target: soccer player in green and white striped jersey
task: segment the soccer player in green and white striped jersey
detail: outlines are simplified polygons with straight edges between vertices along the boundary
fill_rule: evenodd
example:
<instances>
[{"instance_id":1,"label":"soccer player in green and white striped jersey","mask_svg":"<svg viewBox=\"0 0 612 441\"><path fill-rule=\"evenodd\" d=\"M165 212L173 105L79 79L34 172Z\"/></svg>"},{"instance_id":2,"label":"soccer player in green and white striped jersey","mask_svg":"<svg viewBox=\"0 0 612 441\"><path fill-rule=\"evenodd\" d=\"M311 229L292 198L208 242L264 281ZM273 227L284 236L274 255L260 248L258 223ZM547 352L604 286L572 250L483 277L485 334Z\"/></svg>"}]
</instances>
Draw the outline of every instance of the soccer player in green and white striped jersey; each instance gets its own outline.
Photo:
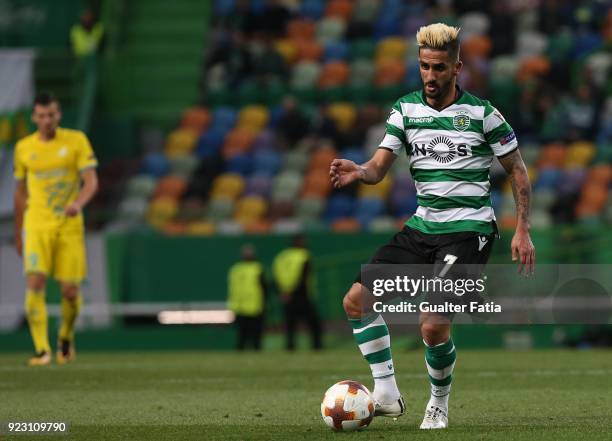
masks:
<instances>
[{"instance_id":1,"label":"soccer player in green and white striped jersey","mask_svg":"<svg viewBox=\"0 0 612 441\"><path fill-rule=\"evenodd\" d=\"M495 218L490 199L489 170L495 155L511 178L517 213L517 228L511 243L512 260L519 260L519 270L531 274L535 261L535 251L529 235L529 210L531 190L526 168L519 152L516 136L501 114L491 104L460 89L456 83L462 64L459 57L459 29L439 23L420 28L416 36L419 47L419 64L424 89L404 95L394 103L387 120L386 134L375 154L368 162L360 165L346 159L335 159L329 168L333 187L340 188L358 180L367 184L375 184L381 181L400 152L405 150L409 157L411 172L416 184L418 208L402 230L375 253L369 263L392 264L431 264L438 269L454 264L471 264L482 267L486 264L496 232ZM373 392L377 415L397 417L404 413L404 403L396 383L388 330L383 317L367 310L363 303L361 280L359 276L344 297L343 305L353 328L353 333L362 353L370 365L375 384ZM420 313L421 332L425 346L425 359L431 385L431 396L421 425L421 429L439 429L448 427L448 402L456 353L450 333L451 316L437 313Z\"/></svg>"}]
</instances>

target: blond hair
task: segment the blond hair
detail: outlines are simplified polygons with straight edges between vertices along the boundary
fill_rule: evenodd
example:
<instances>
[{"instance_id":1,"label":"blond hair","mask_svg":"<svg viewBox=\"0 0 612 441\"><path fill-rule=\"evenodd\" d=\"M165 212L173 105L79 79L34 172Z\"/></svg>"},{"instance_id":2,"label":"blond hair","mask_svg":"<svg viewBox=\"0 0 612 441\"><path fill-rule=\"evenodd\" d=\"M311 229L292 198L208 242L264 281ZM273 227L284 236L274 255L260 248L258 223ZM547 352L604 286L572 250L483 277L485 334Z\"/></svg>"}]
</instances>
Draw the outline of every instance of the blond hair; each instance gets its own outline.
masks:
<instances>
[{"instance_id":1,"label":"blond hair","mask_svg":"<svg viewBox=\"0 0 612 441\"><path fill-rule=\"evenodd\" d=\"M457 59L459 51L459 44L458 35L460 31L460 28L451 26L441 23L430 24L430 25L421 27L416 34L416 38L419 48L427 48L435 50L439 50L448 51L450 56Z\"/></svg>"}]
</instances>

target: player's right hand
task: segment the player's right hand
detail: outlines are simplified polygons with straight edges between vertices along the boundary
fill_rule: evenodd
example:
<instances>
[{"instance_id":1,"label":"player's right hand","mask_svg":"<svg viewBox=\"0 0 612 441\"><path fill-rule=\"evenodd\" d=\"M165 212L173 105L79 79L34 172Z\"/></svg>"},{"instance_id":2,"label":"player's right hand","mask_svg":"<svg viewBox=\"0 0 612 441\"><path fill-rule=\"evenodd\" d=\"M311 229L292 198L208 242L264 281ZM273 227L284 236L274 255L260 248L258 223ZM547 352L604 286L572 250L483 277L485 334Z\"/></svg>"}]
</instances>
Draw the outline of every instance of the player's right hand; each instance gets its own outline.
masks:
<instances>
[{"instance_id":1,"label":"player's right hand","mask_svg":"<svg viewBox=\"0 0 612 441\"><path fill-rule=\"evenodd\" d=\"M362 178L363 174L363 169L353 161L344 159L334 159L331 164L329 173L330 175L332 184L334 188L340 188L348 185Z\"/></svg>"}]
</instances>

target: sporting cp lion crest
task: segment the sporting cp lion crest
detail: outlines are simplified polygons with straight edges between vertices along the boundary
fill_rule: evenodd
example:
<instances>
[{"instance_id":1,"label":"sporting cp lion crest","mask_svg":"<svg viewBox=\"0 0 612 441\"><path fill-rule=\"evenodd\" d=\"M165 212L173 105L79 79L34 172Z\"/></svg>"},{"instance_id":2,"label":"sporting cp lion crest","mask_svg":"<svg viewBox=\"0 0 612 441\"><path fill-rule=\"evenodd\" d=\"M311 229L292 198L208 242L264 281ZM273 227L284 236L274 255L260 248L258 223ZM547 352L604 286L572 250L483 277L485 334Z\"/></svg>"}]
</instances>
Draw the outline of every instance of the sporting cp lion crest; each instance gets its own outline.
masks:
<instances>
[{"instance_id":1,"label":"sporting cp lion crest","mask_svg":"<svg viewBox=\"0 0 612 441\"><path fill-rule=\"evenodd\" d=\"M463 131L467 130L470 124L470 119L469 115L465 114L459 114L453 117L453 125L456 130Z\"/></svg>"}]
</instances>

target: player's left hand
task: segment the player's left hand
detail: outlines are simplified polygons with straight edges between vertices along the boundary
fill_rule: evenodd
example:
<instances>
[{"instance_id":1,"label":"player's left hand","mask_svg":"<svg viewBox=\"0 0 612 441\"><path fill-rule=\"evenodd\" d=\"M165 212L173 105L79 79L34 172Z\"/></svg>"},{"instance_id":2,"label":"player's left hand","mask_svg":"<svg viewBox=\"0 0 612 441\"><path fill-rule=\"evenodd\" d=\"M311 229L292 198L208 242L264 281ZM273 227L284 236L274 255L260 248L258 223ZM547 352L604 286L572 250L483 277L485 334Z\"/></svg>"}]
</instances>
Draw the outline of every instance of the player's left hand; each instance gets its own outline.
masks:
<instances>
[{"instance_id":1,"label":"player's left hand","mask_svg":"<svg viewBox=\"0 0 612 441\"><path fill-rule=\"evenodd\" d=\"M81 212L82 206L76 201L71 204L66 207L65 207L64 211L67 216L72 217L76 216L77 215Z\"/></svg>"},{"instance_id":2,"label":"player's left hand","mask_svg":"<svg viewBox=\"0 0 612 441\"><path fill-rule=\"evenodd\" d=\"M518 272L523 274L526 276L533 275L535 267L535 248L532 242L528 230L517 229L511 241L512 259L514 261L519 261Z\"/></svg>"}]
</instances>

